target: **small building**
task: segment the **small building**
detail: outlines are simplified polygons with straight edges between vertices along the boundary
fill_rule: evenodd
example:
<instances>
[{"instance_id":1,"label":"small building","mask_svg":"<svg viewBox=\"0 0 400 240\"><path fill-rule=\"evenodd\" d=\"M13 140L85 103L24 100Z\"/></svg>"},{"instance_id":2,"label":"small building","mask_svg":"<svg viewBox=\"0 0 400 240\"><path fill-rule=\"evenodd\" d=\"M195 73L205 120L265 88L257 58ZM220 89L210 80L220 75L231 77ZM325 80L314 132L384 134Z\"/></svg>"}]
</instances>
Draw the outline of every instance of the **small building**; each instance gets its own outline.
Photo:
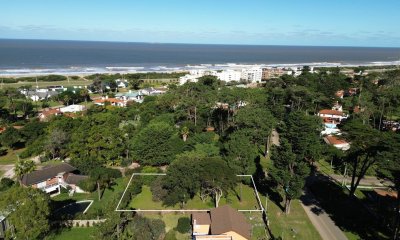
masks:
<instances>
[{"instance_id":1,"label":"small building","mask_svg":"<svg viewBox=\"0 0 400 240\"><path fill-rule=\"evenodd\" d=\"M96 99L93 101L95 105L104 106L108 103L112 106L122 107L126 107L128 102L120 99L114 98L110 98L107 96L105 97L101 97L103 98Z\"/></svg>"},{"instance_id":2,"label":"small building","mask_svg":"<svg viewBox=\"0 0 400 240\"><path fill-rule=\"evenodd\" d=\"M322 109L324 110L320 110L317 115L322 118L327 118L333 120L337 120L335 121L341 122L342 120L347 118L347 115L342 112L342 111L327 109Z\"/></svg>"},{"instance_id":3,"label":"small building","mask_svg":"<svg viewBox=\"0 0 400 240\"><path fill-rule=\"evenodd\" d=\"M40 121L49 121L52 117L62 115L62 113L59 108L57 108L47 109L49 108L45 109L41 112L40 112L38 116Z\"/></svg>"},{"instance_id":4,"label":"small building","mask_svg":"<svg viewBox=\"0 0 400 240\"><path fill-rule=\"evenodd\" d=\"M60 110L60 112L65 113L72 113L81 112L85 110L85 106L81 105L80 105L72 104L74 105L65 106L67 107L62 107L58 110Z\"/></svg>"},{"instance_id":5,"label":"small building","mask_svg":"<svg viewBox=\"0 0 400 240\"><path fill-rule=\"evenodd\" d=\"M22 186L29 187L40 189L47 193L60 193L61 187L65 188L70 187L76 191L83 192L81 189L77 190L77 183L87 177L84 176L73 174L77 169L69 164L65 163L60 164L48 166L40 170L37 170L27 174L23 175L21 182ZM66 181L68 180L71 184Z\"/></svg>"},{"instance_id":6,"label":"small building","mask_svg":"<svg viewBox=\"0 0 400 240\"><path fill-rule=\"evenodd\" d=\"M251 228L250 224L248 224L244 215L228 205L224 205L210 210L210 212L204 213L192 213L193 239L195 240L247 240L251 239Z\"/></svg>"},{"instance_id":7,"label":"small building","mask_svg":"<svg viewBox=\"0 0 400 240\"><path fill-rule=\"evenodd\" d=\"M349 149L350 149L350 144L348 142L333 135L329 135L325 137L324 136L324 141L328 144L333 146L337 148L338 149L345 151Z\"/></svg>"}]
</instances>

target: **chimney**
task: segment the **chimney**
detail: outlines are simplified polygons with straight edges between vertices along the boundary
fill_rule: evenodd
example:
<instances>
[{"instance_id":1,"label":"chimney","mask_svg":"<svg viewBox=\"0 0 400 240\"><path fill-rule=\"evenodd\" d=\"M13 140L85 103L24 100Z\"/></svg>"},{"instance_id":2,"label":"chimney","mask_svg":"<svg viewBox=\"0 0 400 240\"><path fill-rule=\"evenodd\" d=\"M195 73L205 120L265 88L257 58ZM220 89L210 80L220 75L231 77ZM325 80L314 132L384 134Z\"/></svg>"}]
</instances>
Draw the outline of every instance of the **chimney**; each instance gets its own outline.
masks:
<instances>
[{"instance_id":1,"label":"chimney","mask_svg":"<svg viewBox=\"0 0 400 240\"><path fill-rule=\"evenodd\" d=\"M108 99L108 95L104 98L107 99Z\"/></svg>"}]
</instances>

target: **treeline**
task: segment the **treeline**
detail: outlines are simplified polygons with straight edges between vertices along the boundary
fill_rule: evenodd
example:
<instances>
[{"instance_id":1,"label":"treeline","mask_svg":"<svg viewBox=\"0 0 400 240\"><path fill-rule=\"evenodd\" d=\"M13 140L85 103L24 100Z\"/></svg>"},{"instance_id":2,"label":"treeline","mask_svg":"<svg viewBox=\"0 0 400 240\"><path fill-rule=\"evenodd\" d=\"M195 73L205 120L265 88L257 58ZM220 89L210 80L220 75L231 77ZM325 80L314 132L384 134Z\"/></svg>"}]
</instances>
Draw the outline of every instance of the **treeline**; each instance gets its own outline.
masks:
<instances>
[{"instance_id":1,"label":"treeline","mask_svg":"<svg viewBox=\"0 0 400 240\"><path fill-rule=\"evenodd\" d=\"M1 78L1 81L4 83L9 83L28 82L37 82L35 81L42 82L52 82L63 81L67 80L67 77L62 75L48 75L44 76L30 77L8 78ZM69 78L72 80L77 80L81 77L75 76L70 76Z\"/></svg>"}]
</instances>

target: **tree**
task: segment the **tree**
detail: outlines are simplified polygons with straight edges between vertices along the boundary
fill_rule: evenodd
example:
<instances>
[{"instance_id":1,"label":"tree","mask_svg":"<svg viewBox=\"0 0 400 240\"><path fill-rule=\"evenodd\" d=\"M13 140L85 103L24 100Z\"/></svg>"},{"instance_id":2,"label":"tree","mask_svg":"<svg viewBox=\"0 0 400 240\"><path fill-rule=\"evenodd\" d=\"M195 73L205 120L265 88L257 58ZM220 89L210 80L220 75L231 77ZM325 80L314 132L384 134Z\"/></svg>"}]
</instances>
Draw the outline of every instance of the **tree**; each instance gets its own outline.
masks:
<instances>
[{"instance_id":1,"label":"tree","mask_svg":"<svg viewBox=\"0 0 400 240\"><path fill-rule=\"evenodd\" d=\"M235 122L239 130L240 129L247 129L251 134L253 144L254 143L264 146L264 155L267 156L270 143L270 137L272 130L275 125L276 120L275 119L269 110L262 108L255 107L247 106L239 110L235 119Z\"/></svg>"},{"instance_id":2,"label":"tree","mask_svg":"<svg viewBox=\"0 0 400 240\"><path fill-rule=\"evenodd\" d=\"M20 132L16 129L14 127L10 126L11 127L7 127L7 128L4 132L0 134L0 142L1 144L10 148L15 148L17 145L21 140L21 136Z\"/></svg>"},{"instance_id":3,"label":"tree","mask_svg":"<svg viewBox=\"0 0 400 240\"><path fill-rule=\"evenodd\" d=\"M28 240L35 239L43 239L48 231L50 230L49 218L50 214L50 199L48 195L40 190L31 188L13 187L1 194L0 203L0 212L4 212L9 213L6 220L9 222L10 226L6 233L6 237L10 239L24 239Z\"/></svg>"},{"instance_id":4,"label":"tree","mask_svg":"<svg viewBox=\"0 0 400 240\"><path fill-rule=\"evenodd\" d=\"M190 132L188 127L184 126L181 130L181 134L184 142L186 142L188 136Z\"/></svg>"},{"instance_id":5,"label":"tree","mask_svg":"<svg viewBox=\"0 0 400 240\"><path fill-rule=\"evenodd\" d=\"M132 89L137 90L141 87L140 86L143 82L143 80L136 78L130 78L128 79L129 85L130 85Z\"/></svg>"},{"instance_id":6,"label":"tree","mask_svg":"<svg viewBox=\"0 0 400 240\"><path fill-rule=\"evenodd\" d=\"M298 158L297 158L295 153L293 152L291 144L285 139L281 137L280 146L274 147L273 151L271 155L271 159L273 163L270 173L271 177L283 193L285 197L285 213L288 214L290 213L290 208L292 200L300 197L302 193L303 188L305 184L305 179L309 173L309 168L305 162Z\"/></svg>"},{"instance_id":7,"label":"tree","mask_svg":"<svg viewBox=\"0 0 400 240\"><path fill-rule=\"evenodd\" d=\"M292 149L299 161L304 160L312 164L321 157L322 148L320 134L322 127L321 119L315 116L310 116L303 113L303 112L296 111L290 113L285 120L285 125L282 126L282 136L286 138L291 145Z\"/></svg>"},{"instance_id":8,"label":"tree","mask_svg":"<svg viewBox=\"0 0 400 240\"><path fill-rule=\"evenodd\" d=\"M22 177L23 175L31 172L35 170L36 167L34 162L30 160L19 159L15 164L15 168L14 169L15 173L18 178L18 179L22 179Z\"/></svg>"},{"instance_id":9,"label":"tree","mask_svg":"<svg viewBox=\"0 0 400 240\"><path fill-rule=\"evenodd\" d=\"M224 150L225 148L228 164L231 168L235 170L236 174L247 175L253 175L256 169L255 160L257 156L257 147L252 143L250 138L245 131L238 130L233 133L229 135L228 140L224 145Z\"/></svg>"},{"instance_id":10,"label":"tree","mask_svg":"<svg viewBox=\"0 0 400 240\"><path fill-rule=\"evenodd\" d=\"M201 169L200 190L200 194L203 198L208 195L212 196L215 202L215 207L219 207L219 202L223 195L227 194L230 190L234 190L236 183L236 177L233 171L228 166L226 162L220 159L208 158L201 162L200 161Z\"/></svg>"},{"instance_id":11,"label":"tree","mask_svg":"<svg viewBox=\"0 0 400 240\"><path fill-rule=\"evenodd\" d=\"M183 142L178 136L177 132L173 127L166 123L162 122L154 122L156 123L151 123L140 131L135 137L133 141L132 147L132 151L134 156L136 160L143 164L148 165L152 165L156 166L165 164L169 164L173 159L176 154L180 152L183 146Z\"/></svg>"},{"instance_id":12,"label":"tree","mask_svg":"<svg viewBox=\"0 0 400 240\"><path fill-rule=\"evenodd\" d=\"M59 158L57 157L63 158L65 154L66 146L65 146L69 139L67 133L60 129L55 129L50 132L50 133L48 137L48 140L45 146L45 148L50 154L52 159Z\"/></svg>"},{"instance_id":13,"label":"tree","mask_svg":"<svg viewBox=\"0 0 400 240\"><path fill-rule=\"evenodd\" d=\"M344 138L351 143L351 146L346 157L346 161L351 165L351 183L349 195L352 198L361 180L365 175L369 169L379 161L384 161L384 152L388 152L390 144L386 135L368 125L364 125L361 120L356 119L348 122L342 127L345 132Z\"/></svg>"},{"instance_id":14,"label":"tree","mask_svg":"<svg viewBox=\"0 0 400 240\"><path fill-rule=\"evenodd\" d=\"M98 199L100 202L101 198L101 190L103 190L110 187L114 184L114 180L121 177L121 173L119 170L106 168L102 167L97 167L90 172L90 178L96 182L98 194Z\"/></svg>"}]
</instances>

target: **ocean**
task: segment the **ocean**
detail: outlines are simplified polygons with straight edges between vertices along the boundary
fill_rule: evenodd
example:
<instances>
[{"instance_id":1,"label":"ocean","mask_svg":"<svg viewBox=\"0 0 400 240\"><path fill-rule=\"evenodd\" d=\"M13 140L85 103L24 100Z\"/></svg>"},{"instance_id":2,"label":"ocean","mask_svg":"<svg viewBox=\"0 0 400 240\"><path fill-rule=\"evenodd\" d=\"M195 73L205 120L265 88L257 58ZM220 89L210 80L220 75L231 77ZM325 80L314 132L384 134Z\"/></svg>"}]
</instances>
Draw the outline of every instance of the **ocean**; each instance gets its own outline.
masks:
<instances>
[{"instance_id":1,"label":"ocean","mask_svg":"<svg viewBox=\"0 0 400 240\"><path fill-rule=\"evenodd\" d=\"M385 65L400 64L400 48L347 47L290 46L235 45L177 44L145 43L73 41L45 40L22 40L0 39L0 75L52 74L54 73L67 74L101 72L126 72L149 71L167 71L186 70L194 68L222 68L231 66L235 64L247 64L251 65L258 64L269 66L305 65L322 66L357 65Z\"/></svg>"}]
</instances>

